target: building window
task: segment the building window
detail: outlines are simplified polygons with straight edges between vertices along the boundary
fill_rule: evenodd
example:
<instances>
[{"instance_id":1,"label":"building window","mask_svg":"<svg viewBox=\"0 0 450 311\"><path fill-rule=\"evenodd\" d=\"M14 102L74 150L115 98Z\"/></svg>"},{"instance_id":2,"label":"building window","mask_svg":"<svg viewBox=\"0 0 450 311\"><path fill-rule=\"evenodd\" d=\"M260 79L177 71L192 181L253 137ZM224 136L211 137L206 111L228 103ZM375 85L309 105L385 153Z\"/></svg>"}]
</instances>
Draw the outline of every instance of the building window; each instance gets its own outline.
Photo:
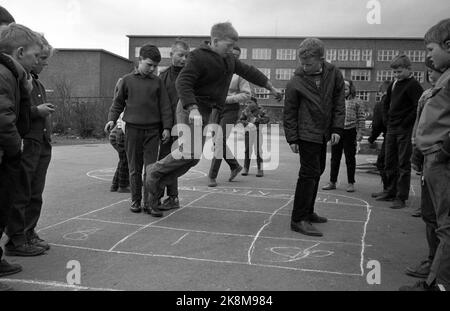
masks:
<instances>
[{"instance_id":1,"label":"building window","mask_svg":"<svg viewBox=\"0 0 450 311\"><path fill-rule=\"evenodd\" d=\"M255 97L258 99L269 99L269 94L270 94L269 90L268 90L264 88L255 88L254 91Z\"/></svg>"},{"instance_id":2,"label":"building window","mask_svg":"<svg viewBox=\"0 0 450 311\"><path fill-rule=\"evenodd\" d=\"M339 50L338 51L338 61L348 61L348 49L341 49Z\"/></svg>"},{"instance_id":3,"label":"building window","mask_svg":"<svg viewBox=\"0 0 450 311\"><path fill-rule=\"evenodd\" d=\"M357 49L353 49L351 50L350 51L350 61L360 61L361 59L361 50Z\"/></svg>"},{"instance_id":4,"label":"building window","mask_svg":"<svg viewBox=\"0 0 450 311\"><path fill-rule=\"evenodd\" d=\"M425 62L425 60L426 52L422 50L407 50L409 51L405 51L405 55L412 61L410 62Z\"/></svg>"},{"instance_id":5,"label":"building window","mask_svg":"<svg viewBox=\"0 0 450 311\"><path fill-rule=\"evenodd\" d=\"M394 74L393 70L378 70L377 73L377 78L376 80L377 82L390 81L394 80Z\"/></svg>"},{"instance_id":6,"label":"building window","mask_svg":"<svg viewBox=\"0 0 450 311\"><path fill-rule=\"evenodd\" d=\"M380 102L382 97L382 94L380 92L376 92L376 98L375 99L376 103Z\"/></svg>"},{"instance_id":7,"label":"building window","mask_svg":"<svg viewBox=\"0 0 450 311\"><path fill-rule=\"evenodd\" d=\"M326 61L329 62L336 61L337 59L337 50L335 49L327 49L326 52Z\"/></svg>"},{"instance_id":8,"label":"building window","mask_svg":"<svg viewBox=\"0 0 450 311\"><path fill-rule=\"evenodd\" d=\"M241 48L241 49L240 59L244 59L243 60L247 59L247 48Z\"/></svg>"},{"instance_id":9,"label":"building window","mask_svg":"<svg viewBox=\"0 0 450 311\"><path fill-rule=\"evenodd\" d=\"M392 61L399 53L399 51L397 50L379 50L378 53L378 61Z\"/></svg>"},{"instance_id":10,"label":"building window","mask_svg":"<svg viewBox=\"0 0 450 311\"><path fill-rule=\"evenodd\" d=\"M370 98L370 95L369 91L356 91L356 98L359 98L361 101L368 102Z\"/></svg>"},{"instance_id":11,"label":"building window","mask_svg":"<svg viewBox=\"0 0 450 311\"><path fill-rule=\"evenodd\" d=\"M160 47L162 48L158 48L161 54L161 58L171 58L170 55L171 51L171 47Z\"/></svg>"},{"instance_id":12,"label":"building window","mask_svg":"<svg viewBox=\"0 0 450 311\"><path fill-rule=\"evenodd\" d=\"M371 79L371 74L370 70L351 70L351 80L356 81L370 81Z\"/></svg>"},{"instance_id":13,"label":"building window","mask_svg":"<svg viewBox=\"0 0 450 311\"><path fill-rule=\"evenodd\" d=\"M266 74L266 76L269 80L270 78L271 69L269 68L258 68L258 70L260 70L265 76Z\"/></svg>"},{"instance_id":14,"label":"building window","mask_svg":"<svg viewBox=\"0 0 450 311\"><path fill-rule=\"evenodd\" d=\"M135 57L138 58L139 57L140 49L142 47L136 47L135 50Z\"/></svg>"},{"instance_id":15,"label":"building window","mask_svg":"<svg viewBox=\"0 0 450 311\"><path fill-rule=\"evenodd\" d=\"M277 54L276 59L279 60L295 60L296 58L296 50L294 49L277 49Z\"/></svg>"},{"instance_id":16,"label":"building window","mask_svg":"<svg viewBox=\"0 0 450 311\"><path fill-rule=\"evenodd\" d=\"M362 56L361 60L364 61L370 61L371 63L372 59L372 50L370 49L364 49L366 50L362 50Z\"/></svg>"},{"instance_id":17,"label":"building window","mask_svg":"<svg viewBox=\"0 0 450 311\"><path fill-rule=\"evenodd\" d=\"M413 71L413 75L416 80L420 83L424 83L424 72L422 71Z\"/></svg>"},{"instance_id":18,"label":"building window","mask_svg":"<svg viewBox=\"0 0 450 311\"><path fill-rule=\"evenodd\" d=\"M276 80L290 80L292 77L295 70L290 68L278 68L280 69L276 69Z\"/></svg>"},{"instance_id":19,"label":"building window","mask_svg":"<svg viewBox=\"0 0 450 311\"><path fill-rule=\"evenodd\" d=\"M256 49L252 49L252 59L257 60L270 60L271 58L271 49L257 48Z\"/></svg>"}]
</instances>

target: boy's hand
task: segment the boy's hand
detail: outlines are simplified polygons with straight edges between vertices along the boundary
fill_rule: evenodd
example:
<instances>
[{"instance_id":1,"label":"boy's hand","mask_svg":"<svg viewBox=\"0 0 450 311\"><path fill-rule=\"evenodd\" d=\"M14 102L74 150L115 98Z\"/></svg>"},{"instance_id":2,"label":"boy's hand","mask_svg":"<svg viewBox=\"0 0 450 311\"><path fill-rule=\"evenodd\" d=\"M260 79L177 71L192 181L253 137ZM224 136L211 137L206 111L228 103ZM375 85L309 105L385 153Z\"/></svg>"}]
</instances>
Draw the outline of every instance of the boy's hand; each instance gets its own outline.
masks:
<instances>
[{"instance_id":1,"label":"boy's hand","mask_svg":"<svg viewBox=\"0 0 450 311\"><path fill-rule=\"evenodd\" d=\"M202 126L202 117L198 109L195 108L191 110L189 114L189 123L194 125L195 126Z\"/></svg>"},{"instance_id":2,"label":"boy's hand","mask_svg":"<svg viewBox=\"0 0 450 311\"><path fill-rule=\"evenodd\" d=\"M43 103L45 104L38 105L37 108L38 112L40 116L45 118L46 117L51 114L55 111L54 107L55 106L49 103Z\"/></svg>"},{"instance_id":3,"label":"boy's hand","mask_svg":"<svg viewBox=\"0 0 450 311\"><path fill-rule=\"evenodd\" d=\"M109 134L112 129L114 128L115 124L115 122L114 121L110 121L106 123L104 130L106 134Z\"/></svg>"},{"instance_id":4,"label":"boy's hand","mask_svg":"<svg viewBox=\"0 0 450 311\"><path fill-rule=\"evenodd\" d=\"M335 133L333 133L331 137L331 145L337 145L339 143L340 139L340 135Z\"/></svg>"},{"instance_id":5,"label":"boy's hand","mask_svg":"<svg viewBox=\"0 0 450 311\"><path fill-rule=\"evenodd\" d=\"M171 136L170 134L170 130L166 129L165 128L162 134L162 141L164 145L166 143L169 142Z\"/></svg>"},{"instance_id":6,"label":"boy's hand","mask_svg":"<svg viewBox=\"0 0 450 311\"><path fill-rule=\"evenodd\" d=\"M361 132L357 132L356 139L358 141L362 141L363 137Z\"/></svg>"},{"instance_id":7,"label":"boy's hand","mask_svg":"<svg viewBox=\"0 0 450 311\"><path fill-rule=\"evenodd\" d=\"M271 92L277 101L281 101L283 99L283 95L280 90L276 89L277 88L272 87Z\"/></svg>"},{"instance_id":8,"label":"boy's hand","mask_svg":"<svg viewBox=\"0 0 450 311\"><path fill-rule=\"evenodd\" d=\"M299 145L297 144L290 144L290 149L291 147L292 152L298 154L299 152Z\"/></svg>"}]
</instances>

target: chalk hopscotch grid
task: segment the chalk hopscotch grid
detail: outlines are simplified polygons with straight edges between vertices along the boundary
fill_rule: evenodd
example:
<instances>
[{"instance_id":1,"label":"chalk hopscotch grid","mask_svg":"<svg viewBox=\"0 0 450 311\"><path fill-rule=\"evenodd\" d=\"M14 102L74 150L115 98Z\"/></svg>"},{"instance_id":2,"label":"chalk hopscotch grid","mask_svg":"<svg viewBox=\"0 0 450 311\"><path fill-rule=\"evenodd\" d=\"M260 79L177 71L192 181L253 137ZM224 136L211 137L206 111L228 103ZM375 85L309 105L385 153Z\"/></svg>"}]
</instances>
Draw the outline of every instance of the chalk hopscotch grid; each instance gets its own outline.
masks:
<instances>
[{"instance_id":1,"label":"chalk hopscotch grid","mask_svg":"<svg viewBox=\"0 0 450 311\"><path fill-rule=\"evenodd\" d=\"M254 249L254 245L259 237L260 238L314 242L319 242L325 244L350 244L355 245L355 243L332 241L323 241L304 239L273 237L261 235L262 231L269 225L272 218L276 215L286 216L289 214L276 214L292 202L292 198L285 204L273 213L264 212L262 213L270 215L256 235L244 235L229 233L212 232L206 231L183 229L159 226L157 224L172 215L188 207L195 208L209 208L193 205L197 202L211 194L221 192L211 191L201 196L179 209L169 214L160 220L154 221L146 225L108 221L96 219L87 218L87 216L125 202L130 200L123 200L78 216L70 218L66 220L44 228L38 231L50 229L72 220L81 220L120 224L124 225L137 226L138 229L117 243L111 248L107 250L59 244L51 244L55 246L82 249L101 252L122 254L139 255L143 256L176 258L193 261L220 262L224 263L249 265L309 272L316 272L343 275L358 276L364 276L364 262L365 248L369 246L365 242L365 237L367 233L367 227L370 220L371 208L367 201L357 198L340 195L336 195L343 197L364 202L367 210L367 218L364 224L364 228L361 243L356 245L361 245L361 272L360 274L299 268L255 263L251 263L251 255ZM141 231L149 227L183 231L187 233L183 237L183 238L190 232L206 233L219 235L242 236L249 237L254 239L248 251L248 262L230 261L224 261L209 259L193 258L180 256L159 254L145 254L136 252L116 251L115 248L132 236ZM284 189L254 188L248 189L274 190L278 191ZM353 206L357 204L338 203L338 204ZM264 198L266 196L251 196ZM225 209L228 211L238 211L230 209ZM253 212L251 211L240 211L243 212ZM347 221L345 220L335 220L338 221ZM197 190L192 191L203 192ZM362 207L365 205L357 205ZM331 201L329 204L333 204Z\"/></svg>"}]
</instances>

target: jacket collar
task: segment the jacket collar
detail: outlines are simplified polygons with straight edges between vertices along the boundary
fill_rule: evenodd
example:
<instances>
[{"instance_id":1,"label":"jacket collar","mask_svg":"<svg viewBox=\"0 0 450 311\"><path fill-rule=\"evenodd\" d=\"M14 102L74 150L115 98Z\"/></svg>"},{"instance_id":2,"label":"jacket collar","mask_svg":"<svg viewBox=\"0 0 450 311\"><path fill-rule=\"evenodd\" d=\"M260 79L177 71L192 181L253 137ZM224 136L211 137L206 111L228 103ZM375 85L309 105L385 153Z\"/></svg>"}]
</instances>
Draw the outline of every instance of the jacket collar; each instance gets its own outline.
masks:
<instances>
[{"instance_id":1,"label":"jacket collar","mask_svg":"<svg viewBox=\"0 0 450 311\"><path fill-rule=\"evenodd\" d=\"M435 87L434 87L435 89L445 87L448 83L450 79L450 68L443 73L436 83Z\"/></svg>"},{"instance_id":2,"label":"jacket collar","mask_svg":"<svg viewBox=\"0 0 450 311\"><path fill-rule=\"evenodd\" d=\"M10 70L16 78L20 80L24 79L27 75L27 73L23 66L12 57L9 55L4 53L0 53L0 63L2 64Z\"/></svg>"},{"instance_id":3,"label":"jacket collar","mask_svg":"<svg viewBox=\"0 0 450 311\"><path fill-rule=\"evenodd\" d=\"M147 78L154 79L155 75L154 74L144 75L140 73L138 69L135 69L133 72L134 75L139 76L145 78Z\"/></svg>"}]
</instances>

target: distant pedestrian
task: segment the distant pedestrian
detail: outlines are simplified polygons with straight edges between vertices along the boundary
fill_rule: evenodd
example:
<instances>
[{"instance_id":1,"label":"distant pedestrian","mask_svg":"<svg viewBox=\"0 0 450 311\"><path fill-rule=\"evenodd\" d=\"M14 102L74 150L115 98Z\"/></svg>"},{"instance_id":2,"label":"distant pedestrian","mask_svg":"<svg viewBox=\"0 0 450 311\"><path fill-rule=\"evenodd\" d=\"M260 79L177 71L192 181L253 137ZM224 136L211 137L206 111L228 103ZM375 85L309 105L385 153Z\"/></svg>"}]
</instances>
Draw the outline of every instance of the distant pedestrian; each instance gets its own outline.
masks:
<instances>
[{"instance_id":1,"label":"distant pedestrian","mask_svg":"<svg viewBox=\"0 0 450 311\"><path fill-rule=\"evenodd\" d=\"M246 106L241 115L239 122L243 124L245 128L245 155L243 176L247 176L249 173L252 153L254 153L256 157L257 167L257 172L256 177L264 177L262 150L262 145L263 141L262 132L262 124L267 124L270 120L266 113L266 111L259 106L256 98L252 97L252 99L248 101Z\"/></svg>"},{"instance_id":2,"label":"distant pedestrian","mask_svg":"<svg viewBox=\"0 0 450 311\"><path fill-rule=\"evenodd\" d=\"M336 185L341 161L342 154L344 151L347 170L347 176L348 184L346 190L348 192L354 192L355 190L354 186L355 180L356 160L357 142L362 141L362 131L365 127L365 116L361 101L356 96L356 90L351 80L344 80L345 84L345 94L346 98L345 103L346 107L345 110L346 112L343 136L337 145L332 146L331 159L331 163L330 182L321 189L326 190L331 190L336 189Z\"/></svg>"}]
</instances>

